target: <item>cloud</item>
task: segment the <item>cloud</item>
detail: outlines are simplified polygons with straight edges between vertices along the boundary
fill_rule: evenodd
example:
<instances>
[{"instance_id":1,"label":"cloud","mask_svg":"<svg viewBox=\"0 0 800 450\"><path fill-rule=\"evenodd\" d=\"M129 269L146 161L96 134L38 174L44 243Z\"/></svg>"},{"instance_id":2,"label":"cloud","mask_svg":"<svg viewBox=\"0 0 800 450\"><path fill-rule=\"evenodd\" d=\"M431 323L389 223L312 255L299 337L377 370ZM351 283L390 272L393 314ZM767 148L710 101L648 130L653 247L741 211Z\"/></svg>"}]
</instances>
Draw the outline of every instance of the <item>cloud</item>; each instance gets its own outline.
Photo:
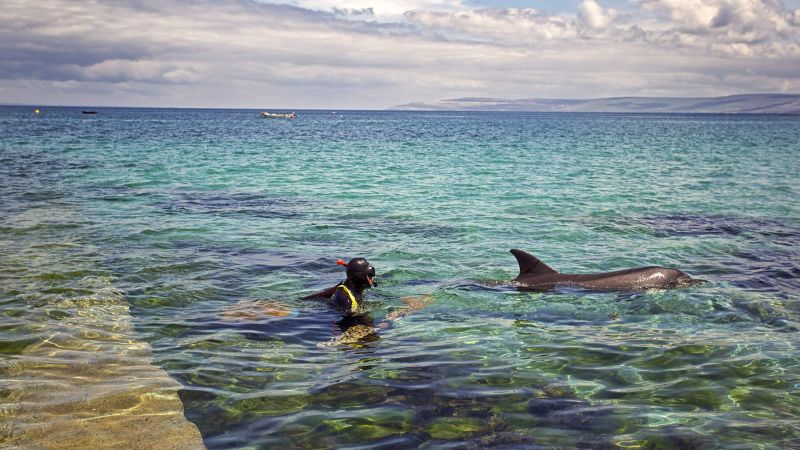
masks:
<instances>
[{"instance_id":1,"label":"cloud","mask_svg":"<svg viewBox=\"0 0 800 450\"><path fill-rule=\"evenodd\" d=\"M374 8L370 7L369 8L353 9L333 7L333 12L341 16L356 16L360 17L365 16L374 17L375 15Z\"/></svg>"},{"instance_id":2,"label":"cloud","mask_svg":"<svg viewBox=\"0 0 800 450\"><path fill-rule=\"evenodd\" d=\"M595 0L583 0L579 7L578 17L580 21L590 28L604 28L609 25L616 14L616 11L612 9L606 10L599 5Z\"/></svg>"},{"instance_id":3,"label":"cloud","mask_svg":"<svg viewBox=\"0 0 800 450\"><path fill-rule=\"evenodd\" d=\"M176 64L157 61L137 60L136 61L115 59L110 59L86 67L76 66L71 66L74 70L76 79L89 81L122 82L175 83L193 83L199 81L200 77L196 70Z\"/></svg>"},{"instance_id":4,"label":"cloud","mask_svg":"<svg viewBox=\"0 0 800 450\"><path fill-rule=\"evenodd\" d=\"M492 9L469 10L457 12L438 12L417 10L405 12L406 20L424 29L443 32L450 37L502 43L533 43L543 40L566 39L577 38L580 29L575 22L558 16L551 16L530 8L490 8Z\"/></svg>"},{"instance_id":5,"label":"cloud","mask_svg":"<svg viewBox=\"0 0 800 450\"><path fill-rule=\"evenodd\" d=\"M610 45L617 45L621 42L637 41L654 48L669 50L695 51L698 56L705 55L759 57L797 57L800 53L800 22L796 19L800 12L785 10L777 1L743 0L640 0L641 12L620 17L616 10L602 7L596 0L583 0L575 17L551 15L529 8L497 8L443 12L418 10L405 12L405 20L424 30L437 33L448 39L460 39L511 45L541 46L543 41L563 40L577 43L589 40L606 42Z\"/></svg>"},{"instance_id":6,"label":"cloud","mask_svg":"<svg viewBox=\"0 0 800 450\"><path fill-rule=\"evenodd\" d=\"M391 20L401 18L405 12L415 10L440 11L454 11L466 9L466 2L462 0L405 0L401 1L393 0L286 0L269 1L262 0L261 3L286 4L310 10L326 12L335 12L344 15L360 15L352 13L367 13L380 20Z\"/></svg>"},{"instance_id":7,"label":"cloud","mask_svg":"<svg viewBox=\"0 0 800 450\"><path fill-rule=\"evenodd\" d=\"M621 12L605 7L602 0L584 0L573 14L551 14L531 8L474 8L460 0L417 0L410 2L296 0L295 5L239 0L166 0L151 3L138 0L44 0L36 2L5 0L0 23L0 102L44 97L72 103L196 106L237 106L284 105L291 107L380 108L409 101L468 96L511 97L594 97L614 95L706 95L800 89L800 11L789 11L773 0L639 0L634 9Z\"/></svg>"},{"instance_id":8,"label":"cloud","mask_svg":"<svg viewBox=\"0 0 800 450\"><path fill-rule=\"evenodd\" d=\"M776 56L797 56L800 42L800 24L795 18L797 11L793 12L785 9L780 1L774 0L640 0L643 9L670 18L666 25L653 30L653 34L669 37L688 46L703 47L721 54L748 56L759 55Z\"/></svg>"}]
</instances>

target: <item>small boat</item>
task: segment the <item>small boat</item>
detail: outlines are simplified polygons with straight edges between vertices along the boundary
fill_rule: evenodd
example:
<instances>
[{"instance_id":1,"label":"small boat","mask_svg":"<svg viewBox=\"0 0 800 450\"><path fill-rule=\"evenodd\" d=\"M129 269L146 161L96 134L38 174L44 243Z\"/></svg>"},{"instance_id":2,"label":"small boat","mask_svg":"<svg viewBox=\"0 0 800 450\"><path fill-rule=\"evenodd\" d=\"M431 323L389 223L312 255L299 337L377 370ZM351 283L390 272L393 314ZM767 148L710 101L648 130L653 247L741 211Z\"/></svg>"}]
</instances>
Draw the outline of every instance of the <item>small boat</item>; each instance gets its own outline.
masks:
<instances>
[{"instance_id":1,"label":"small boat","mask_svg":"<svg viewBox=\"0 0 800 450\"><path fill-rule=\"evenodd\" d=\"M297 118L297 114L295 112L289 113L279 113L261 112L260 115L264 118L277 118L293 120Z\"/></svg>"},{"instance_id":2,"label":"small boat","mask_svg":"<svg viewBox=\"0 0 800 450\"><path fill-rule=\"evenodd\" d=\"M98 112L94 111L82 110L81 113L84 114L95 114Z\"/></svg>"}]
</instances>

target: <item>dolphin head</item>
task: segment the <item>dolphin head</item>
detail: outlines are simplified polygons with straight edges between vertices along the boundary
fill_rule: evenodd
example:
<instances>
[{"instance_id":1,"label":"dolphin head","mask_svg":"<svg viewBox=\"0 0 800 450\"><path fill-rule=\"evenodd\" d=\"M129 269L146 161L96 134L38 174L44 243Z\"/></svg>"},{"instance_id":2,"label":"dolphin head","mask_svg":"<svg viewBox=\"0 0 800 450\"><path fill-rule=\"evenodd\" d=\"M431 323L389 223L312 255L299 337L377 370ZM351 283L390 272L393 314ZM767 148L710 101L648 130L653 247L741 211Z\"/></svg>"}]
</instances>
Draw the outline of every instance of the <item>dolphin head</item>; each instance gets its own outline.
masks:
<instances>
[{"instance_id":1,"label":"dolphin head","mask_svg":"<svg viewBox=\"0 0 800 450\"><path fill-rule=\"evenodd\" d=\"M699 279L694 279L686 273L680 270L676 269L671 269L676 272L673 279L671 281L670 285L676 287L684 287L703 284L707 281Z\"/></svg>"}]
</instances>

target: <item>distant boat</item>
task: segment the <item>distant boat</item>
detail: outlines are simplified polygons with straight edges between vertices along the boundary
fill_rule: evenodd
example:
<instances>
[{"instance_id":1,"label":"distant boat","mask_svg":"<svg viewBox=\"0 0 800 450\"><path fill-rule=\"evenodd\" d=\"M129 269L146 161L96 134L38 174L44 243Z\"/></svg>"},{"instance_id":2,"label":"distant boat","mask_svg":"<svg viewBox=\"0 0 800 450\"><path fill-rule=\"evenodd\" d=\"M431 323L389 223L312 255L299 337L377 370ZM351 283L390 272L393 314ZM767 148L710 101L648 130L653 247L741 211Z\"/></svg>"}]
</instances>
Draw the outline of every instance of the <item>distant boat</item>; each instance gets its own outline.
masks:
<instances>
[{"instance_id":1,"label":"distant boat","mask_svg":"<svg viewBox=\"0 0 800 450\"><path fill-rule=\"evenodd\" d=\"M82 114L95 114L98 112L94 111L82 110Z\"/></svg>"},{"instance_id":2,"label":"distant boat","mask_svg":"<svg viewBox=\"0 0 800 450\"><path fill-rule=\"evenodd\" d=\"M277 118L293 120L297 118L297 114L295 112L289 113L279 113L261 112L260 115L264 118Z\"/></svg>"}]
</instances>

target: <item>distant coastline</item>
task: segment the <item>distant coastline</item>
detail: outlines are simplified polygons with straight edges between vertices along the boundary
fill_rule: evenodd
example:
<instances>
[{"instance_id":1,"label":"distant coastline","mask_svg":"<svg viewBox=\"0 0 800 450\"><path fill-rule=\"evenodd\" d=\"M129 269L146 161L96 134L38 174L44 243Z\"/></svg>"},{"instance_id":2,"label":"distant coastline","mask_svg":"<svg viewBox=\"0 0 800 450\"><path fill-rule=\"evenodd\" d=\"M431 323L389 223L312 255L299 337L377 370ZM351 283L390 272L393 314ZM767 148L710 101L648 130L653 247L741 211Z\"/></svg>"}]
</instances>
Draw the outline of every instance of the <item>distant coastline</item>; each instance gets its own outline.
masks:
<instances>
[{"instance_id":1,"label":"distant coastline","mask_svg":"<svg viewBox=\"0 0 800 450\"><path fill-rule=\"evenodd\" d=\"M800 94L742 94L721 97L689 98L654 97L620 97L593 99L548 99L544 98L510 99L473 97L440 100L432 103L417 102L399 105L388 109L398 111L506 111L529 112L597 112L620 113L700 113L757 114L800 114Z\"/></svg>"},{"instance_id":2,"label":"distant coastline","mask_svg":"<svg viewBox=\"0 0 800 450\"><path fill-rule=\"evenodd\" d=\"M520 99L511 99L480 97L466 97L440 100L432 102L413 102L381 109L311 108L267 108L272 110L310 112L351 111L412 111L493 112L592 113L665 113L688 114L767 114L800 115L800 94L744 94L716 97L616 97L589 99L530 98ZM21 108L58 108L84 110L134 109L155 110L194 110L263 111L263 108L228 106L220 107L152 106L134 105L84 105L4 103L0 101L0 107Z\"/></svg>"}]
</instances>

